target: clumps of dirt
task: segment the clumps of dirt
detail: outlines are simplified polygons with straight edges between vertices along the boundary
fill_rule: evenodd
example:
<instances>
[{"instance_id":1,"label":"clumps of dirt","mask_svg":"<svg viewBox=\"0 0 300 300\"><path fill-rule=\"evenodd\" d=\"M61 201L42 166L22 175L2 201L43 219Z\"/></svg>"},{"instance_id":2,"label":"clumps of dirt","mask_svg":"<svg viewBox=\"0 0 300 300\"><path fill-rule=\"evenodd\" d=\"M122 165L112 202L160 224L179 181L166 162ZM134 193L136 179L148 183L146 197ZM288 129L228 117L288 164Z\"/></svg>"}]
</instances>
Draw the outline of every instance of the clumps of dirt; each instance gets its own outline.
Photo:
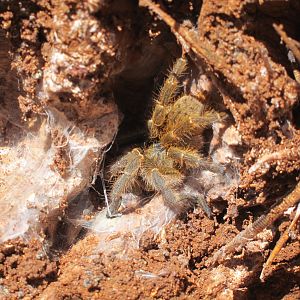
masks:
<instances>
[{"instance_id":1,"label":"clumps of dirt","mask_svg":"<svg viewBox=\"0 0 300 300\"><path fill-rule=\"evenodd\" d=\"M105 20L96 17L97 6L87 8L88 3L76 3L72 1L65 3L53 1L50 5L47 1L39 1L37 5L26 6L23 2L18 10L13 4L8 8L13 9L11 13L10 27L14 27L20 34L11 38L15 46L13 65L19 75L25 95L19 96L20 109L25 117L33 113L42 113L45 106L50 106L64 112L69 119L80 123L80 128L87 129L95 126L89 122L95 123L103 115L115 112L116 108L113 102L108 85L109 77L122 70L130 41L128 34L128 26L120 23L116 24L117 20L111 24L111 15L107 15ZM126 40L126 45L122 44L121 39Z\"/></svg>"},{"instance_id":2,"label":"clumps of dirt","mask_svg":"<svg viewBox=\"0 0 300 300\"><path fill-rule=\"evenodd\" d=\"M263 286L257 281L260 271L260 267L268 253L268 249L261 249L258 240L246 250L238 255L232 260L215 268L207 268L206 263L211 254L223 244L232 239L237 233L236 226L226 223L217 225L214 221L207 218L200 209L188 215L187 220L179 220L167 227L165 231L156 239L150 236L141 241L139 250L133 250L120 259L113 255L104 255L95 250L100 240L95 236L89 236L80 241L66 254L61 257L57 280L49 284L41 295L45 299L71 297L109 299L123 298L130 299L150 298L157 299L189 298L206 299L245 299L255 291L259 297L259 292L254 290L255 284L260 285L263 292ZM290 262L283 252L276 259L277 270L267 280L266 284L272 284L276 279L279 287L284 278L279 276L286 269L289 275L289 287L282 288L280 294L286 294L290 288L297 296L297 261ZM277 289L273 289L269 294L270 299L276 299ZM295 249L300 241L293 241L287 249Z\"/></svg>"},{"instance_id":3,"label":"clumps of dirt","mask_svg":"<svg viewBox=\"0 0 300 300\"><path fill-rule=\"evenodd\" d=\"M6 36L5 30L0 29L0 41L1 45L0 50L0 58L1 62L0 69L0 90L1 94L0 101L1 106L0 119L0 141L2 145L7 145L10 143L9 136L15 134L21 130L25 125L20 117L20 113L17 102L19 84L18 78L15 71L11 70L11 59L9 55L9 52L11 48L11 42Z\"/></svg>"},{"instance_id":4,"label":"clumps of dirt","mask_svg":"<svg viewBox=\"0 0 300 300\"><path fill-rule=\"evenodd\" d=\"M91 11L82 3L68 2L26 1L19 4L17 0L1 4L1 24L5 31L1 31L1 89L5 94L1 98L1 129L1 190L4 226L1 230L1 241L23 234L31 225L36 223L42 208L49 212L60 207L63 215L65 202L75 197L90 184L90 179L95 173L96 161L104 147L111 142L119 124L119 116L110 85L111 77L122 70L126 61L127 51L132 41L125 33L131 25L124 19L125 25L120 24L107 10L106 19L95 16L97 9ZM12 184L16 194L10 196L13 200L7 198ZM126 45L121 44L122 37L126 37ZM43 188L36 188L42 180ZM15 220L22 219L17 225Z\"/></svg>"},{"instance_id":5,"label":"clumps of dirt","mask_svg":"<svg viewBox=\"0 0 300 300\"><path fill-rule=\"evenodd\" d=\"M299 96L299 84L290 77L287 72L291 67L287 57L287 50L284 64L278 62L278 57L284 57L284 49L278 49L279 39L272 26L272 22L281 22L286 25L284 18L267 18L269 24L264 27L265 35L258 38L260 25L255 20L260 20L258 11L261 6L245 2L233 1L230 6L220 1L204 1L198 21L200 39L213 46L215 60L212 64L215 71L219 73L220 83L229 95L223 99L233 116L244 145L249 149L245 152L243 164L240 168L241 180L240 193L246 201L241 200L240 205L245 206L255 198L256 203L264 202L269 195L274 198L273 194L268 191L273 183L271 179L283 173L290 174L299 169L299 153L296 147L299 137L299 133L296 127L292 112ZM261 168L253 167L260 158L269 153L281 152L285 147L293 155L283 155L269 164L277 165L265 177L261 176ZM268 38L271 33L276 42L272 44ZM288 10L293 10L294 2L290 1ZM292 24L287 24L287 28L292 28Z\"/></svg>"},{"instance_id":6,"label":"clumps of dirt","mask_svg":"<svg viewBox=\"0 0 300 300\"><path fill-rule=\"evenodd\" d=\"M288 121L292 122L290 113L298 98L298 87L296 82L289 77L284 67L273 60L269 53L273 53L274 49L267 49L268 43L264 43L255 39L255 28L248 28L251 17L240 1L233 1L229 7L221 1L204 1L198 21L198 27L200 38L213 47L215 62L213 62L214 69L222 75L222 82L230 88L230 100L225 98L225 103L229 108L242 135L245 143L251 146L261 138L266 139L270 136L276 144L276 138L284 136L282 132L282 121ZM266 31L272 30L272 27L266 27Z\"/></svg>"},{"instance_id":7,"label":"clumps of dirt","mask_svg":"<svg viewBox=\"0 0 300 300\"><path fill-rule=\"evenodd\" d=\"M67 296L76 295L82 298L94 297L103 299L118 298L135 299L139 298L170 299L199 293L201 269L205 263L205 258L214 247L214 243L211 240L216 229L213 221L204 216L203 212L199 211L190 215L186 222L178 221L170 227L156 239L149 237L141 242L139 250L134 250L121 259L111 255L102 255L97 252L98 238L91 236L84 239L72 247L71 251L60 259L60 274L57 281L52 283L41 295L46 298L53 297L60 299ZM217 230L215 240L222 241L222 237L225 231L234 235L235 228L231 225L225 225L222 230ZM204 289L201 295L205 295L208 291Z\"/></svg>"},{"instance_id":8,"label":"clumps of dirt","mask_svg":"<svg viewBox=\"0 0 300 300\"><path fill-rule=\"evenodd\" d=\"M37 22L43 29L48 31L47 40L42 46L41 51L45 63L43 67L43 85L40 92L40 97L45 103L65 113L70 120L75 120L84 128L89 128L89 122L96 122L99 117L115 111L115 107L112 101L112 97L108 95L109 91L107 86L108 78L122 68L124 58L123 57L127 50L126 45L120 44L120 38L117 37L117 33L123 31L126 37L127 30L119 24L106 25L108 20L102 19L101 21L94 16L95 11L90 12L86 7L84 3L79 3L68 6L61 2L55 2L50 10L45 4L44 10L37 13ZM119 25L119 31L116 29ZM104 106L102 102L106 102Z\"/></svg>"},{"instance_id":9,"label":"clumps of dirt","mask_svg":"<svg viewBox=\"0 0 300 300\"><path fill-rule=\"evenodd\" d=\"M299 263L296 250L299 245L299 240L293 242L277 257L272 274L263 286L257 279L260 271L260 266L269 252L258 247L253 247L238 255L231 261L212 269L206 267L206 262L213 252L236 235L237 231L236 226L228 223L222 224L216 224L214 220L208 219L200 209L192 213L184 220L179 220L167 227L165 231L156 239L152 237L144 238L140 245L140 250L133 250L130 254L121 259L111 255L103 255L96 250L99 242L99 237L91 235L81 240L76 244L64 255L60 257L59 264L50 261L46 254L41 249L41 244L31 240L30 247L23 242L16 241L4 244L1 253L5 253L4 258L13 254L8 249L14 249L14 261L24 261L18 264L18 268L12 270L7 267L9 260L2 260L3 266L6 272L2 281L7 293L7 298L17 296L21 289L24 296L39 297L45 299L62 299L69 297L104 299L116 299L121 297L128 299L143 299L147 298L158 299L192 298L201 299L244 299L254 294L258 298L264 295L268 295L269 299L278 299L277 295L284 295L291 292L291 299L296 299L299 294L297 283L299 278L297 270ZM28 288L27 279L33 273L39 274L31 283L37 289ZM8 272L12 272L20 282L18 287L11 281ZM266 290L265 286L271 286L275 284L276 288ZM32 262L36 267L32 273ZM286 253L293 253L288 258ZM284 282L288 277L288 285ZM30 272L27 270L30 264Z\"/></svg>"},{"instance_id":10,"label":"clumps of dirt","mask_svg":"<svg viewBox=\"0 0 300 300\"><path fill-rule=\"evenodd\" d=\"M2 243L0 246L0 293L1 299L10 299L14 298L19 299L29 296L32 298L37 296L47 287L49 283L57 279L58 266L58 262L51 260L44 250L43 242L34 239L27 243L21 239L17 239L12 242Z\"/></svg>"}]
</instances>

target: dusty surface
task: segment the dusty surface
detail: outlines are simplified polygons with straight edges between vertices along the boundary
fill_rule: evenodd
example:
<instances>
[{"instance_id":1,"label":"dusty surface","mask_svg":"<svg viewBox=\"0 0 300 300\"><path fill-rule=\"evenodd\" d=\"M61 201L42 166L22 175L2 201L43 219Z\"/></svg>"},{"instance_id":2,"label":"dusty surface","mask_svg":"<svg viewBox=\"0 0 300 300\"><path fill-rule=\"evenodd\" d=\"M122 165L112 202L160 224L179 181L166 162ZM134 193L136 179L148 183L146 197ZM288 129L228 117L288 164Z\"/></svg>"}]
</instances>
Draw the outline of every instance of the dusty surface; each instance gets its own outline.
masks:
<instances>
[{"instance_id":1,"label":"dusty surface","mask_svg":"<svg viewBox=\"0 0 300 300\"><path fill-rule=\"evenodd\" d=\"M260 281L259 276L263 265L279 237L292 220L294 213L281 217L272 228L266 229L254 240L249 242L243 250L236 253L219 265L207 265L206 261L219 249L284 195L292 190L299 178L300 160L299 84L295 81L293 70L299 64L289 62L288 51L272 26L273 23L282 24L289 37L299 41L299 21L300 7L298 1L229 1L205 0L201 1L160 1L164 10L181 22L188 18L198 29L199 39L209 44L213 55L206 58L217 79L221 92L215 87L207 87L208 101L228 114L230 128L223 137L223 141L238 158L231 166L240 181L221 200L209 195L209 203L213 207L214 219L210 219L198 208L171 224L156 238L146 235L140 242L140 249L127 253L123 259L97 252L98 236L84 233L77 239L78 230L69 238L60 239L67 245L58 245L60 240L53 235L71 234L60 224L55 226L55 230L45 229L46 238L7 241L0 246L0 298L7 299L257 299L300 299L300 242L299 225L266 273L265 282ZM21 125L32 123L43 110L43 105L52 105L62 111L82 129L90 126L98 115L115 111L114 99L124 116L124 122L120 130L122 134L117 142L118 147L129 147L144 135L138 132L148 117L153 81L160 82L163 73L174 57L180 55L180 49L168 27L147 10L130 1L54 1L25 1L22 9L15 0L9 5L1 2L2 39L8 41L0 44L1 88L6 95L0 97L1 113L6 111L16 119L0 117L1 146L8 144L14 119L22 120ZM60 148L55 164L63 175L66 167L64 149ZM54 65L50 58L53 53L63 55L64 59ZM12 65L16 73L8 72L10 66L5 53L10 50L12 54ZM81 24L80 36L72 35L71 28ZM46 88L42 95L38 94L42 79ZM49 69L57 75L49 79ZM11 78L19 78L21 88ZM14 82L10 90L5 81ZM96 198L95 206L103 206ZM92 35L85 33L95 27ZM102 132L89 132L91 136ZM15 106L8 106L10 100Z\"/></svg>"}]
</instances>

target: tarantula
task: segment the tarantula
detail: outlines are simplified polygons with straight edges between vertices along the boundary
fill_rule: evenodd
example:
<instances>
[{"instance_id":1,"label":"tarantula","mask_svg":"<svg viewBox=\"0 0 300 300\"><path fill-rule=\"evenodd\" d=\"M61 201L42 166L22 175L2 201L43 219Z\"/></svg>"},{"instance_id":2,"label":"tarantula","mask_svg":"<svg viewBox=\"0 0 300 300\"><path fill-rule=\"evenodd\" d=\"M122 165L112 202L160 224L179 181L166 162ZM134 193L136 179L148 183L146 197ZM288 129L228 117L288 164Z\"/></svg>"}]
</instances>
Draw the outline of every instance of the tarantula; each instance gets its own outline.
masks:
<instances>
[{"instance_id":1,"label":"tarantula","mask_svg":"<svg viewBox=\"0 0 300 300\"><path fill-rule=\"evenodd\" d=\"M222 114L207 108L195 97L188 95L179 95L180 85L179 79L184 73L187 66L187 62L185 58L178 58L160 90L154 106L151 119L147 122L149 133L150 145L142 148L135 148L126 154L110 167L110 171L113 182L110 194L111 203L110 206L110 211L113 216L117 214L121 203L122 195L132 190L136 184L143 183L145 190L160 193L164 200L165 204L177 213L181 213L193 203L203 197L200 193L194 190L191 192L185 192L182 188L187 175L190 170L196 169L207 164L207 160L204 160L198 150L201 146L201 138L203 130L222 118Z\"/></svg>"}]
</instances>

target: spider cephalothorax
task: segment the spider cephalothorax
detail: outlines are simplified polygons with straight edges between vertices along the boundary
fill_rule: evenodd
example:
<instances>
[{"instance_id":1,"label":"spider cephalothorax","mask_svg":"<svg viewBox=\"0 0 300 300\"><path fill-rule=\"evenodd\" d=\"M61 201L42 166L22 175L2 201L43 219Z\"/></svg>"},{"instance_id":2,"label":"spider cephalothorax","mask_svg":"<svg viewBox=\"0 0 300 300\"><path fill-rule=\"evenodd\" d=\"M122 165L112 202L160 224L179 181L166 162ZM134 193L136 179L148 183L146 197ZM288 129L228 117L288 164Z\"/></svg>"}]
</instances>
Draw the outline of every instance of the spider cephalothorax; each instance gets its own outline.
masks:
<instances>
[{"instance_id":1,"label":"spider cephalothorax","mask_svg":"<svg viewBox=\"0 0 300 300\"><path fill-rule=\"evenodd\" d=\"M199 152L201 145L201 137L204 129L220 119L220 114L211 109L207 109L197 98L189 95L184 95L178 96L180 88L179 80L186 69L186 59L178 58L163 85L156 100L151 119L148 122L149 135L151 144L147 147L141 148L135 148L119 159L116 163L111 166L110 170L113 181L112 188L110 194L111 203L110 210L112 214L116 214L120 206L122 195L132 190L135 185L141 184L145 190L159 192L162 196L167 206L179 213L183 211L199 198L203 197L196 192L188 192L182 187L189 171L198 168L207 162L203 158Z\"/></svg>"}]
</instances>

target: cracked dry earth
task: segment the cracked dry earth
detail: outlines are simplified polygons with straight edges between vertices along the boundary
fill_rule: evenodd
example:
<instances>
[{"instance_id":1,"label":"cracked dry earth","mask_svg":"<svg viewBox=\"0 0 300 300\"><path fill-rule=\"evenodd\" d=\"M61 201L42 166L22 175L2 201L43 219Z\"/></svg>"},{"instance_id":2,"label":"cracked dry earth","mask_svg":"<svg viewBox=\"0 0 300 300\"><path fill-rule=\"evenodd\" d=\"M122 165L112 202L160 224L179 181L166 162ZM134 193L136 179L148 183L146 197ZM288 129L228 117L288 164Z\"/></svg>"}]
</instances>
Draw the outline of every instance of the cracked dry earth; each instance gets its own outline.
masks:
<instances>
[{"instance_id":1,"label":"cracked dry earth","mask_svg":"<svg viewBox=\"0 0 300 300\"><path fill-rule=\"evenodd\" d=\"M272 25L281 23L286 33L299 47L300 5L297 0L281 1L225 1L221 0L179 1L158 1L161 8L178 22L188 27L195 26L200 41L210 45L211 55L206 60L214 77L208 101L228 114L233 137L237 131L240 142L229 144L238 158L232 166L238 178L237 182L222 199L212 197L208 200L214 215L211 220L198 207L172 222L157 236L147 232L141 238L138 249L131 249L122 256L96 251L100 241L96 233L67 227L61 220L68 219L68 202L61 203L62 209L49 217L41 215L41 225L35 233L3 242L0 246L0 299L267 299L300 299L300 245L299 222L288 240L266 272L263 283L259 278L264 264L280 236L288 227L296 212L292 211L281 216L271 227L264 230L254 239L218 264L210 265L206 262L222 247L294 188L299 180L300 162L300 124L299 87L293 71L300 67L289 59L289 51ZM1 145L9 142L13 120L19 120L23 127L41 114L45 105L51 105L63 112L69 119L78 123L80 128L89 128L99 115L112 113L115 117L116 104L123 114L119 142L143 123L151 105L152 90L174 58L180 55L182 41L155 13L133 1L25 0L21 6L18 1L1 1L0 88L0 119ZM56 69L57 77L49 89L51 96L40 101L38 94L39 79L38 70L47 70L44 80L50 77L51 56L55 51L64 53L71 68L62 64ZM83 19L87 27L92 26L102 34L86 38L82 32L77 36L69 35L68 31L72 23ZM59 152L54 162L63 175L66 167L66 154ZM191 64L197 65L196 54L190 49ZM93 203L96 209L103 205L97 196ZM58 92L54 87L63 83L67 85ZM2 116L7 110L13 118L8 119ZM8 71L12 67L18 72L13 75ZM271 159L265 157L275 153L280 154ZM131 147L129 141L119 147ZM99 93L104 101L97 102ZM113 127L104 126L101 130Z\"/></svg>"}]
</instances>

